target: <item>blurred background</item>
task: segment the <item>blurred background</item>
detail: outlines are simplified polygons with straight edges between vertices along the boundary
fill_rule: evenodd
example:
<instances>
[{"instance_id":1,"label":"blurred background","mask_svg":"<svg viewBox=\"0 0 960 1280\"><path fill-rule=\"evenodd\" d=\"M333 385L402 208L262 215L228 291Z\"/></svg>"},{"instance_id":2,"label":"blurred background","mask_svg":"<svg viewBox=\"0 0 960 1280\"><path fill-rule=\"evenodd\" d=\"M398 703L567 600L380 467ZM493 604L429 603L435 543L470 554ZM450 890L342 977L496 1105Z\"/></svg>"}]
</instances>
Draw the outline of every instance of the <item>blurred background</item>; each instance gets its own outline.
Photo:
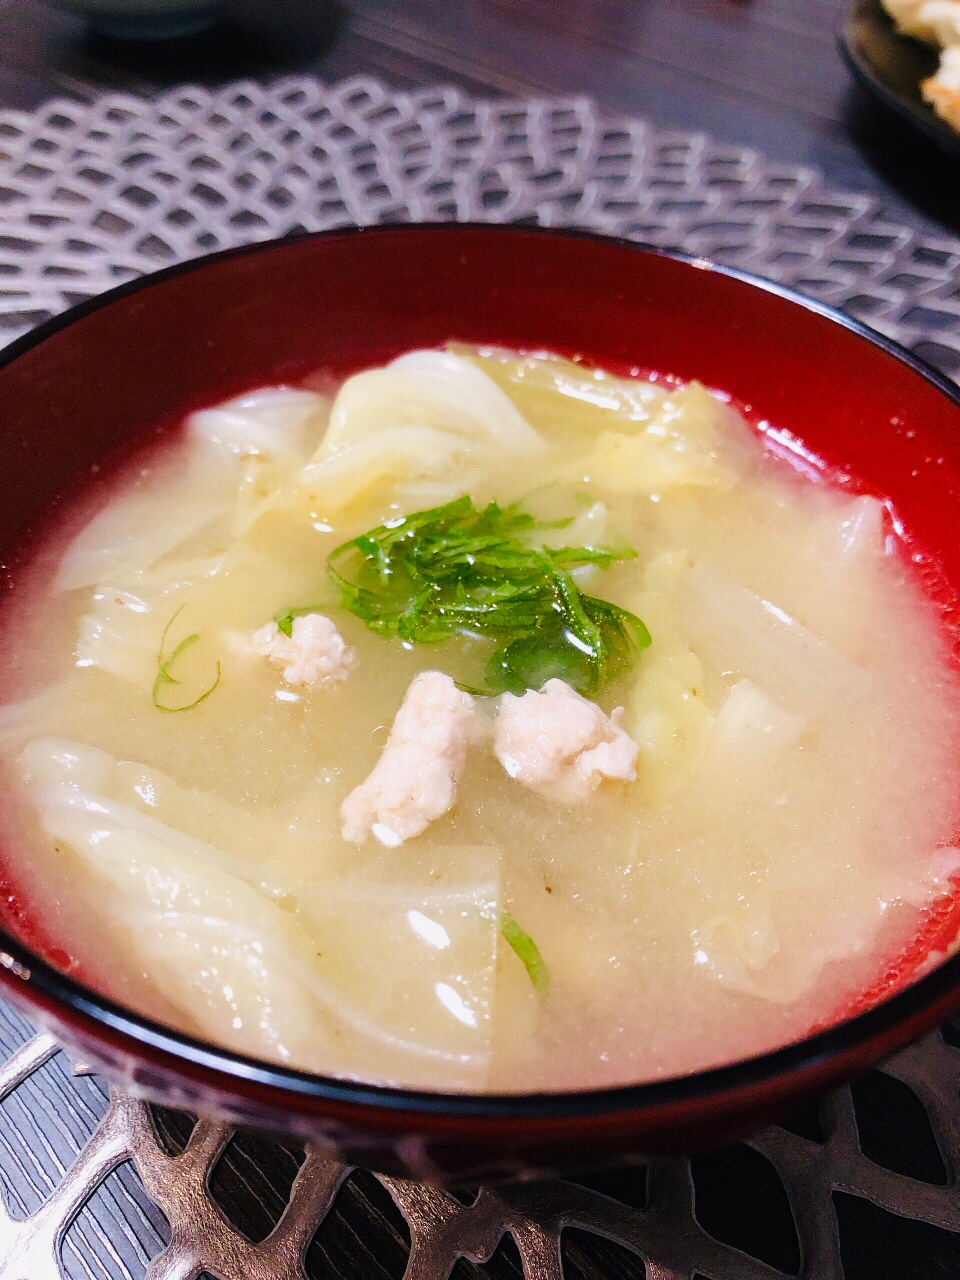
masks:
<instances>
[{"instance_id":1,"label":"blurred background","mask_svg":"<svg viewBox=\"0 0 960 1280\"><path fill-rule=\"evenodd\" d=\"M264 80L291 73L311 73L328 81L366 72L399 89L448 82L483 96L587 93L608 110L645 116L659 126L708 131L720 141L754 147L784 163L817 166L834 187L883 195L892 216L910 217L919 228L960 230L960 162L851 81L837 48L838 29L853 11L880 7L834 0L234 0L206 30L174 39L126 41L94 33L82 19L37 0L0 0L0 106L30 108L63 93L84 100L107 88L149 94L187 81L211 86L244 76ZM182 4L205 5L206 0L178 0ZM121 0L98 0L102 8ZM85 0L63 0L81 8Z\"/></svg>"}]
</instances>

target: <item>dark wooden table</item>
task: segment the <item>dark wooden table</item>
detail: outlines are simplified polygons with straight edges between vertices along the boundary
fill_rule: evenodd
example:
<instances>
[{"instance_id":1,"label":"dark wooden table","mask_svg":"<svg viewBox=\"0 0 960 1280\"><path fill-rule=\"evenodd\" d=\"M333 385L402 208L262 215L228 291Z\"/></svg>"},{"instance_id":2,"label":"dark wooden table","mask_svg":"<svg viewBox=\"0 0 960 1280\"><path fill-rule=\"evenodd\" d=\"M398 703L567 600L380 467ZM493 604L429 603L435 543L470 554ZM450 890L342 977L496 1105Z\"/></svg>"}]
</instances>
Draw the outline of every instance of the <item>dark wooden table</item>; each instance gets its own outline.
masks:
<instances>
[{"instance_id":1,"label":"dark wooden table","mask_svg":"<svg viewBox=\"0 0 960 1280\"><path fill-rule=\"evenodd\" d=\"M334 79L365 71L401 87L448 81L482 94L588 93L613 110L643 114L659 124L707 130L726 141L754 146L776 159L820 167L837 187L880 194L894 217L927 229L960 230L960 169L873 106L851 85L836 50L835 32L846 0L241 0L218 27L198 37L158 45L125 45L88 35L81 22L47 8L38 0L0 0L0 105L28 107L60 93L87 98L105 87L146 93L187 80L214 83L242 76L264 77L297 71Z\"/></svg>"}]
</instances>

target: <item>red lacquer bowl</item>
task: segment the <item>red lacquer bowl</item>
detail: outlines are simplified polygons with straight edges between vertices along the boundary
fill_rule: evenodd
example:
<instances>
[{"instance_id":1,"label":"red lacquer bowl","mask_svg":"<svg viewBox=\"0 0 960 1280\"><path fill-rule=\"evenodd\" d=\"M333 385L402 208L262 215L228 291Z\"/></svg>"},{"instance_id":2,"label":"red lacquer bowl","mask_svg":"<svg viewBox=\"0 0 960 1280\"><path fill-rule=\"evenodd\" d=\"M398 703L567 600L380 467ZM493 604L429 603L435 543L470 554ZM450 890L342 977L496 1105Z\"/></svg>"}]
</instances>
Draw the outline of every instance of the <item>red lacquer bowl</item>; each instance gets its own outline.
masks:
<instances>
[{"instance_id":1,"label":"red lacquer bowl","mask_svg":"<svg viewBox=\"0 0 960 1280\"><path fill-rule=\"evenodd\" d=\"M0 354L0 559L9 563L19 538L92 463L171 415L257 385L298 378L323 367L342 374L413 348L455 339L575 352L600 365L654 369L725 390L756 417L793 434L869 491L892 498L910 536L939 565L945 611L960 588L960 403L956 388L898 348L852 321L778 288L733 272L592 236L509 228L446 226L342 231L217 255L126 285L36 330ZM563 1095L452 1096L366 1086L265 1065L157 1025L103 998L58 970L53 941L5 895L0 911L0 984L84 1057L130 1088L172 1105L319 1140L346 1161L423 1178L463 1180L582 1165L626 1154L690 1150L731 1139L787 1112L794 1103L865 1068L932 1026L960 1001L960 955L917 978L924 950L944 946L957 933L957 912L947 909L923 947L878 986L872 1006L797 1044L733 1065L651 1084Z\"/></svg>"}]
</instances>

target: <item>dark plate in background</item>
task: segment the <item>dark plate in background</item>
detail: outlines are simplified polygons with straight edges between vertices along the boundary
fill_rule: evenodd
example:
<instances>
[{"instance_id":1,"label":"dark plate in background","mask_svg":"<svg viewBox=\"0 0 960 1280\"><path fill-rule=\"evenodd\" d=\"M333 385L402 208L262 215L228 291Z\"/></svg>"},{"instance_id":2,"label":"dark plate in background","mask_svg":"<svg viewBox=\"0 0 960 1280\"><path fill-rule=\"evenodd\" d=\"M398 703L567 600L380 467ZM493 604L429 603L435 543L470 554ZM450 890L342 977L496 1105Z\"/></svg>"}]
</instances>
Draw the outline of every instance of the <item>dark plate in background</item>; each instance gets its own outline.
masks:
<instances>
[{"instance_id":1,"label":"dark plate in background","mask_svg":"<svg viewBox=\"0 0 960 1280\"><path fill-rule=\"evenodd\" d=\"M920 41L900 35L879 0L856 0L846 17L839 35L840 49L850 70L861 85L908 124L930 138L948 155L960 162L960 135L937 116L932 107L923 100L920 82L935 72L939 61L937 51Z\"/></svg>"}]
</instances>

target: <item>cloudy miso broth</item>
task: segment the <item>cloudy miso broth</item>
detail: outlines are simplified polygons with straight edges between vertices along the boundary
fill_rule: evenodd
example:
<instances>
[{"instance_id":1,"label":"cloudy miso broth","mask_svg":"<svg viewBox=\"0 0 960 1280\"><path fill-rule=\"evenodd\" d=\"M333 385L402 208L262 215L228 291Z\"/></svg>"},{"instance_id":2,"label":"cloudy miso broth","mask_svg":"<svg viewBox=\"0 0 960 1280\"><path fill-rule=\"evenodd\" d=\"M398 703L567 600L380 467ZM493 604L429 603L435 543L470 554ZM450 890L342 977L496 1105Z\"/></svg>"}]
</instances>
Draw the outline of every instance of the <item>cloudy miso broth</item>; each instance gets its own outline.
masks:
<instances>
[{"instance_id":1,"label":"cloudy miso broth","mask_svg":"<svg viewBox=\"0 0 960 1280\"><path fill-rule=\"evenodd\" d=\"M4 607L5 669L0 738L11 884L84 980L163 1021L249 1054L325 1073L468 1092L583 1088L681 1074L781 1045L838 1016L909 946L956 871L958 686L937 613L913 575L881 496L857 494L773 454L729 405L696 383L621 378L547 355L457 347L407 355L330 392L273 386L196 414L53 528Z\"/></svg>"}]
</instances>

